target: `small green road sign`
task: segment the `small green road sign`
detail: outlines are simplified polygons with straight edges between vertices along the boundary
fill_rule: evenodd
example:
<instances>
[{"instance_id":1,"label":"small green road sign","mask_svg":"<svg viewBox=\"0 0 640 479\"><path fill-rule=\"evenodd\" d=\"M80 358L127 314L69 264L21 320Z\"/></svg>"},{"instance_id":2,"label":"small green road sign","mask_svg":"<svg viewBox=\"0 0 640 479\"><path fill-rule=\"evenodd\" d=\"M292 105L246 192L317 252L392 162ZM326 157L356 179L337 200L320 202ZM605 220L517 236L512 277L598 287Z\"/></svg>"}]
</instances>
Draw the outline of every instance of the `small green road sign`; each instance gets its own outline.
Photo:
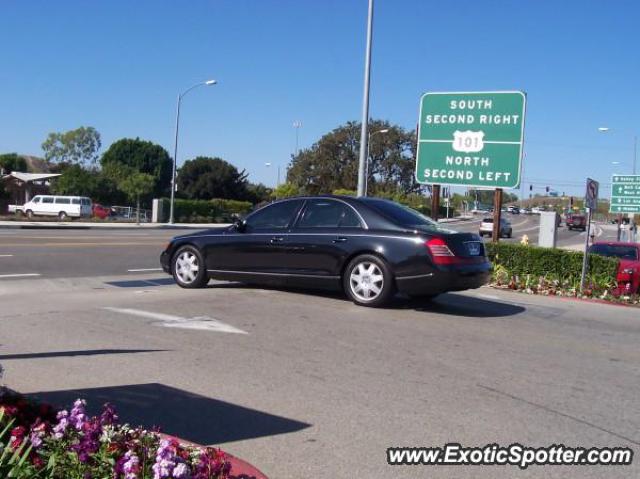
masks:
<instances>
[{"instance_id":1,"label":"small green road sign","mask_svg":"<svg viewBox=\"0 0 640 479\"><path fill-rule=\"evenodd\" d=\"M640 213L640 175L612 175L612 183L610 207L610 212L615 213Z\"/></svg>"},{"instance_id":2,"label":"small green road sign","mask_svg":"<svg viewBox=\"0 0 640 479\"><path fill-rule=\"evenodd\" d=\"M520 183L526 97L522 91L501 92L426 93L422 96L419 119L416 170L416 181L423 184L443 184L485 188L517 188Z\"/></svg>"}]
</instances>

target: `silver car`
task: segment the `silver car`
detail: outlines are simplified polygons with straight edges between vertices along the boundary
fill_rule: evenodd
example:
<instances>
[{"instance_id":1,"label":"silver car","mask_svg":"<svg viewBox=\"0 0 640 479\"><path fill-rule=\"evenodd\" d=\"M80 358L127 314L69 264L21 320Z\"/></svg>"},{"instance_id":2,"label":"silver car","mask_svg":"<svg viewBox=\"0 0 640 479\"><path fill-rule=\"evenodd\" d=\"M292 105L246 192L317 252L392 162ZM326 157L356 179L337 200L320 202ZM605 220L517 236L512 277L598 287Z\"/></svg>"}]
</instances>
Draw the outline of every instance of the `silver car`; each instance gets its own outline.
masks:
<instances>
[{"instance_id":1,"label":"silver car","mask_svg":"<svg viewBox=\"0 0 640 479\"><path fill-rule=\"evenodd\" d=\"M482 237L486 235L491 237L493 233L493 218L484 218L481 223L479 230L479 235ZM504 218L500 218L500 231L499 233L500 237L512 238L512 226L510 222Z\"/></svg>"}]
</instances>

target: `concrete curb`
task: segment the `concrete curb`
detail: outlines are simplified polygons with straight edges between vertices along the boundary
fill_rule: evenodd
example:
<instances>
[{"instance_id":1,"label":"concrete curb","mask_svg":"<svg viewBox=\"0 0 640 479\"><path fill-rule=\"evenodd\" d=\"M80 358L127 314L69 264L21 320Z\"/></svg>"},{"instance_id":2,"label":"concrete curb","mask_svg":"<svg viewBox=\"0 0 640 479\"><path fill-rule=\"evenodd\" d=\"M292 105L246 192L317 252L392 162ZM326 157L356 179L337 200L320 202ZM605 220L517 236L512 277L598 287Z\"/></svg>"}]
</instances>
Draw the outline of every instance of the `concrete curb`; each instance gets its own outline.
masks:
<instances>
[{"instance_id":1,"label":"concrete curb","mask_svg":"<svg viewBox=\"0 0 640 479\"><path fill-rule=\"evenodd\" d=\"M75 230L98 229L134 229L138 230L143 229L203 229L227 227L231 225L230 223L216 223L196 224L174 223L176 224L158 223L143 223L139 224L131 223L109 223L73 222L32 222L10 221L0 221L0 228L13 229L52 229Z\"/></svg>"}]
</instances>

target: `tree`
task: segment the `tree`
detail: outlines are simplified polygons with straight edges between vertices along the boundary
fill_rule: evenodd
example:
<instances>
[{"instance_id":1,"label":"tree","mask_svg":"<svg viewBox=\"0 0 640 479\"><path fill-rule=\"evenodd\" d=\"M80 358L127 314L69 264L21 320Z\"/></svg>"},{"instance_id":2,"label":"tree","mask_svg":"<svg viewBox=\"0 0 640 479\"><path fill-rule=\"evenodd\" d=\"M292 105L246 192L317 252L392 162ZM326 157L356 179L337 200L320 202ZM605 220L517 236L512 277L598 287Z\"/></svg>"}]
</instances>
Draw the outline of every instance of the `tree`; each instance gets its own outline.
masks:
<instances>
[{"instance_id":1,"label":"tree","mask_svg":"<svg viewBox=\"0 0 640 479\"><path fill-rule=\"evenodd\" d=\"M88 166L95 166L98 158L98 152L101 146L101 138L99 133L94 127L81 127L76 129L61 133L55 132L49 134L46 140L42 143L45 159L50 162L77 164Z\"/></svg>"},{"instance_id":2,"label":"tree","mask_svg":"<svg viewBox=\"0 0 640 479\"><path fill-rule=\"evenodd\" d=\"M247 174L245 170L239 171L236 167L220 158L202 157L196 157L195 159L186 161L179 171L177 182L179 195L191 199L209 199L218 198L242 200L251 200L251 195L248 189Z\"/></svg>"},{"instance_id":3,"label":"tree","mask_svg":"<svg viewBox=\"0 0 640 479\"><path fill-rule=\"evenodd\" d=\"M112 176L106 174L102 171L92 169L90 170L76 164L72 165L66 163L60 170L61 176L57 178L52 182L51 189L53 193L63 195L78 195L87 196L100 203L107 204L112 204L120 202L124 199L122 194L118 189L116 182Z\"/></svg>"},{"instance_id":4,"label":"tree","mask_svg":"<svg viewBox=\"0 0 640 479\"><path fill-rule=\"evenodd\" d=\"M299 195L299 190L297 186L290 183L282 183L273 191L272 196L276 199L281 199Z\"/></svg>"},{"instance_id":5,"label":"tree","mask_svg":"<svg viewBox=\"0 0 640 479\"><path fill-rule=\"evenodd\" d=\"M133 171L120 179L118 186L129 198L131 201L135 201L137 210L136 213L137 223L140 223L140 200L141 196L147 195L152 192L155 184L155 180L153 176L147 173L133 172Z\"/></svg>"},{"instance_id":6,"label":"tree","mask_svg":"<svg viewBox=\"0 0 640 479\"><path fill-rule=\"evenodd\" d=\"M308 194L328 193L337 189L357 190L360 138L360 124L356 122L348 122L321 137L318 142L293 157L286 180L300 188L301 192ZM398 190L405 194L421 190L414 178L415 162L415 134L387 122L377 120L370 123L369 130L372 134L369 147L368 190L372 194L385 193L389 194ZM374 133L385 129L387 133Z\"/></svg>"},{"instance_id":7,"label":"tree","mask_svg":"<svg viewBox=\"0 0 640 479\"><path fill-rule=\"evenodd\" d=\"M102 156L101 163L103 171L111 178L118 179L123 171L131 170L136 172L150 174L153 178L153 186L152 191L142 194L142 201L146 203L153 197L160 197L170 193L173 163L167 151L159 145L138 138L134 139L122 139L113 143Z\"/></svg>"},{"instance_id":8,"label":"tree","mask_svg":"<svg viewBox=\"0 0 640 479\"><path fill-rule=\"evenodd\" d=\"M247 187L250 197L249 201L255 204L261 203L269 200L272 196L273 190L261 183L256 184L254 183L249 183Z\"/></svg>"},{"instance_id":9,"label":"tree","mask_svg":"<svg viewBox=\"0 0 640 479\"><path fill-rule=\"evenodd\" d=\"M16 153L9 153L5 154L0 154L0 169L3 174L8 174L14 171L19 172L26 172L27 166L25 159L21 156Z\"/></svg>"}]
</instances>

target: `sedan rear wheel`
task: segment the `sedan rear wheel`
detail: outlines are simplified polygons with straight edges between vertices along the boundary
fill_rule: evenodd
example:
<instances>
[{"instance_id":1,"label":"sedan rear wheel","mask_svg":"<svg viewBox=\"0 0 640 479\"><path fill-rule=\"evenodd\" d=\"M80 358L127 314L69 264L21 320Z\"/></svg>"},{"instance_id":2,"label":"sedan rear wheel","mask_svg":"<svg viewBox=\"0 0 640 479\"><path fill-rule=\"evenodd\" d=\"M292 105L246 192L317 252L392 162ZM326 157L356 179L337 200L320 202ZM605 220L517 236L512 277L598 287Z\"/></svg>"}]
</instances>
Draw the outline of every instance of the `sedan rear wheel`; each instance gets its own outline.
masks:
<instances>
[{"instance_id":1,"label":"sedan rear wheel","mask_svg":"<svg viewBox=\"0 0 640 479\"><path fill-rule=\"evenodd\" d=\"M393 294L394 288L393 278L390 270L386 263L378 257L371 255L361 255L352 260L346 268L343 278L343 285L346 293L353 302L359 305L365 306L376 307L381 306L389 300Z\"/></svg>"},{"instance_id":2,"label":"sedan rear wheel","mask_svg":"<svg viewBox=\"0 0 640 479\"><path fill-rule=\"evenodd\" d=\"M196 247L188 246L184 246L177 251L173 257L172 264L172 273L175 280L178 285L184 288L203 288L208 282L208 276L202 255Z\"/></svg>"}]
</instances>

